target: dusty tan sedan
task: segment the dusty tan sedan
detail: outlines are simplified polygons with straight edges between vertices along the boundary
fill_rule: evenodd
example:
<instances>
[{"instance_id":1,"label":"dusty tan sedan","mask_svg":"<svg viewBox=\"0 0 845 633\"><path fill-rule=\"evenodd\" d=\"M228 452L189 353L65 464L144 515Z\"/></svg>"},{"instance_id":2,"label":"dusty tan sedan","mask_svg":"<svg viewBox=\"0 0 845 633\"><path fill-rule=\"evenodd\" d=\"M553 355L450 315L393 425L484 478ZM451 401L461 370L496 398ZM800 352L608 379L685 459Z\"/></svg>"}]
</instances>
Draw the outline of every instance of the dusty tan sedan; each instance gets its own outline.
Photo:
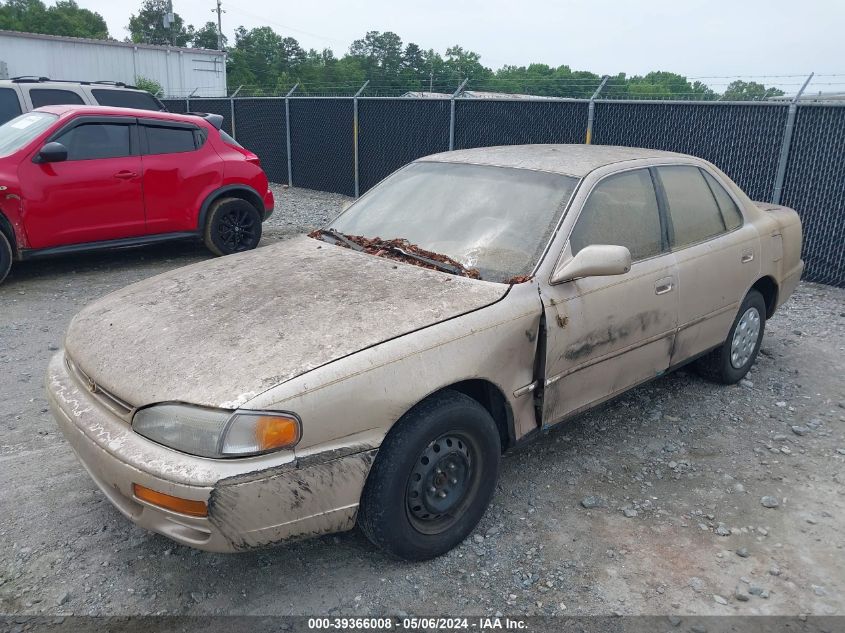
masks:
<instances>
[{"instance_id":1,"label":"dusty tan sedan","mask_svg":"<svg viewBox=\"0 0 845 633\"><path fill-rule=\"evenodd\" d=\"M399 558L424 559L450 550L474 529L494 493L502 453L582 411L693 360L706 377L728 384L741 380L755 360L766 321L795 288L802 271L800 221L794 210L753 202L717 167L690 156L633 148L543 145L486 148L440 154L414 161L362 197L326 229L251 252L185 267L121 289L83 309L70 324L63 349L51 362L46 382L55 417L86 469L116 507L137 524L199 549L228 552L352 528L357 523L375 544Z\"/></svg>"}]
</instances>

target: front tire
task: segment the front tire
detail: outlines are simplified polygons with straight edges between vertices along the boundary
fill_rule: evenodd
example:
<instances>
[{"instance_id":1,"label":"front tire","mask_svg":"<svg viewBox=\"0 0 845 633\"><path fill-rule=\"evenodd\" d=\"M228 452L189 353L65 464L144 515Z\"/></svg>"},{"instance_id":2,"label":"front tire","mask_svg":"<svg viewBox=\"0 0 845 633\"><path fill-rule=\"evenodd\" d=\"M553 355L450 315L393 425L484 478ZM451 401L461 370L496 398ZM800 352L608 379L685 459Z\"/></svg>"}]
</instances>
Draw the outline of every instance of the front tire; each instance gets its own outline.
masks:
<instances>
[{"instance_id":1,"label":"front tire","mask_svg":"<svg viewBox=\"0 0 845 633\"><path fill-rule=\"evenodd\" d=\"M499 433L493 418L477 401L459 392L447 390L422 402L405 414L388 434L381 446L364 488L359 509L358 524L372 543L392 556L407 560L425 560L444 554L465 539L478 524L493 496L499 472L501 449Z\"/></svg>"},{"instance_id":2,"label":"front tire","mask_svg":"<svg viewBox=\"0 0 845 633\"><path fill-rule=\"evenodd\" d=\"M13 259L13 253L11 245L8 239L4 233L0 231L0 282L1 284L8 274L11 268Z\"/></svg>"},{"instance_id":3,"label":"front tire","mask_svg":"<svg viewBox=\"0 0 845 633\"><path fill-rule=\"evenodd\" d=\"M721 346L696 361L693 366L701 376L709 380L723 384L735 384L745 377L756 359L764 333L766 316L766 305L763 296L757 291L752 289L746 296L739 309L737 315L726 340Z\"/></svg>"},{"instance_id":4,"label":"front tire","mask_svg":"<svg viewBox=\"0 0 845 633\"><path fill-rule=\"evenodd\" d=\"M247 201L237 198L224 198L214 202L209 212L204 233L204 243L209 250L216 255L220 256L255 249L261 239L262 229L261 217L255 207Z\"/></svg>"}]
</instances>

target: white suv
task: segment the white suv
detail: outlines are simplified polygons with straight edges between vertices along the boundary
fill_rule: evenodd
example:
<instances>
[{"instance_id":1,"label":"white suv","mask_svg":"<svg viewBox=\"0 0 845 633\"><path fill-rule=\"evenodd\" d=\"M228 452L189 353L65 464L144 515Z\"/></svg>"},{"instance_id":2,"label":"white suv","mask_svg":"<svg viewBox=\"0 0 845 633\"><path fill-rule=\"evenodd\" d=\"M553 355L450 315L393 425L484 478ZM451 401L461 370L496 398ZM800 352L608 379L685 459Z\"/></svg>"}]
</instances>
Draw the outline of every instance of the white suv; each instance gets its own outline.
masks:
<instances>
[{"instance_id":1,"label":"white suv","mask_svg":"<svg viewBox=\"0 0 845 633\"><path fill-rule=\"evenodd\" d=\"M0 80L0 125L21 114L42 106L51 105L98 105L118 107L126 107L158 111L166 110L162 102L148 92L119 82L105 81L88 82L51 80L44 77L18 77L8 80Z\"/></svg>"}]
</instances>

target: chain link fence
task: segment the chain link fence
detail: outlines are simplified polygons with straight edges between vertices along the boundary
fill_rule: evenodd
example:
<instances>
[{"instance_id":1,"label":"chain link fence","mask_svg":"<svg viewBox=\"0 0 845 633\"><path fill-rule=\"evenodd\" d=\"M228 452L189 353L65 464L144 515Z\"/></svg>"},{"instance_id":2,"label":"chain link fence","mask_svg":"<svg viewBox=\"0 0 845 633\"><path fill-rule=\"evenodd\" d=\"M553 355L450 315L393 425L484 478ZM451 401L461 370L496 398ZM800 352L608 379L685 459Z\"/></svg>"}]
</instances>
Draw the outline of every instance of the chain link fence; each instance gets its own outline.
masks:
<instances>
[{"instance_id":1,"label":"chain link fence","mask_svg":"<svg viewBox=\"0 0 845 633\"><path fill-rule=\"evenodd\" d=\"M541 143L583 143L589 136L594 144L635 146L681 152L704 158L720 167L756 201L778 200L798 210L804 225L805 279L845 287L845 103L644 101L581 99L426 97L323 97L290 95L286 97L194 98L163 100L173 112L200 111L224 115L224 129L259 156L270 181L353 196L363 193L397 169L421 156L453 149L510 144Z\"/></svg>"}]
</instances>

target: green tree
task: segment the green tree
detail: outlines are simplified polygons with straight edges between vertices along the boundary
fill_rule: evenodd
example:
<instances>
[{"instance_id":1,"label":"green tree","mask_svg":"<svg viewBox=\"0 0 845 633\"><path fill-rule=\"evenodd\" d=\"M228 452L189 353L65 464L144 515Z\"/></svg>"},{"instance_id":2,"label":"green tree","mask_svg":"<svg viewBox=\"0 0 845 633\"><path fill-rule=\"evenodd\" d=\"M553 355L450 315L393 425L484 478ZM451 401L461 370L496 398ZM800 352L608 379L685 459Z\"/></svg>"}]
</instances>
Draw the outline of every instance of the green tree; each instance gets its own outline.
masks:
<instances>
[{"instance_id":1,"label":"green tree","mask_svg":"<svg viewBox=\"0 0 845 633\"><path fill-rule=\"evenodd\" d=\"M159 45L169 45L185 47L192 41L194 35L192 26L185 26L182 17L175 13L173 22L167 29L164 25L164 18L168 11L168 0L144 0L138 14L132 14L129 21L128 28L132 42Z\"/></svg>"},{"instance_id":2,"label":"green tree","mask_svg":"<svg viewBox=\"0 0 845 633\"><path fill-rule=\"evenodd\" d=\"M767 87L762 84L752 81L748 82L740 80L735 80L728 85L722 97L722 100L732 101L747 100L761 101L772 97L785 95L783 91L774 87Z\"/></svg>"},{"instance_id":3,"label":"green tree","mask_svg":"<svg viewBox=\"0 0 845 633\"><path fill-rule=\"evenodd\" d=\"M364 71L366 77L370 79L376 89L399 87L400 83L400 76L403 66L403 46L401 38L393 32L368 31L363 38L354 41L350 47L349 54Z\"/></svg>"},{"instance_id":4,"label":"green tree","mask_svg":"<svg viewBox=\"0 0 845 633\"><path fill-rule=\"evenodd\" d=\"M163 92L163 86L158 82L149 78L141 76L137 76L135 79L135 86L141 90L145 90L151 94L156 95Z\"/></svg>"},{"instance_id":5,"label":"green tree","mask_svg":"<svg viewBox=\"0 0 845 633\"><path fill-rule=\"evenodd\" d=\"M466 79L473 81L488 79L492 75L492 71L481 64L479 54L462 48L461 46L456 45L447 49L445 60L445 69L452 75L453 81L458 83Z\"/></svg>"},{"instance_id":6,"label":"green tree","mask_svg":"<svg viewBox=\"0 0 845 633\"><path fill-rule=\"evenodd\" d=\"M193 39L191 43L193 47L198 48L212 49L215 50L218 48L218 35L217 24L209 20L205 25L194 32ZM227 39L224 33L222 38L223 48L225 49L227 43Z\"/></svg>"},{"instance_id":7,"label":"green tree","mask_svg":"<svg viewBox=\"0 0 845 633\"><path fill-rule=\"evenodd\" d=\"M0 2L0 29L64 36L98 39L108 39L109 35L106 23L100 14L79 7L75 0L60 0L48 8L41 0L10 0L4 3Z\"/></svg>"}]
</instances>

